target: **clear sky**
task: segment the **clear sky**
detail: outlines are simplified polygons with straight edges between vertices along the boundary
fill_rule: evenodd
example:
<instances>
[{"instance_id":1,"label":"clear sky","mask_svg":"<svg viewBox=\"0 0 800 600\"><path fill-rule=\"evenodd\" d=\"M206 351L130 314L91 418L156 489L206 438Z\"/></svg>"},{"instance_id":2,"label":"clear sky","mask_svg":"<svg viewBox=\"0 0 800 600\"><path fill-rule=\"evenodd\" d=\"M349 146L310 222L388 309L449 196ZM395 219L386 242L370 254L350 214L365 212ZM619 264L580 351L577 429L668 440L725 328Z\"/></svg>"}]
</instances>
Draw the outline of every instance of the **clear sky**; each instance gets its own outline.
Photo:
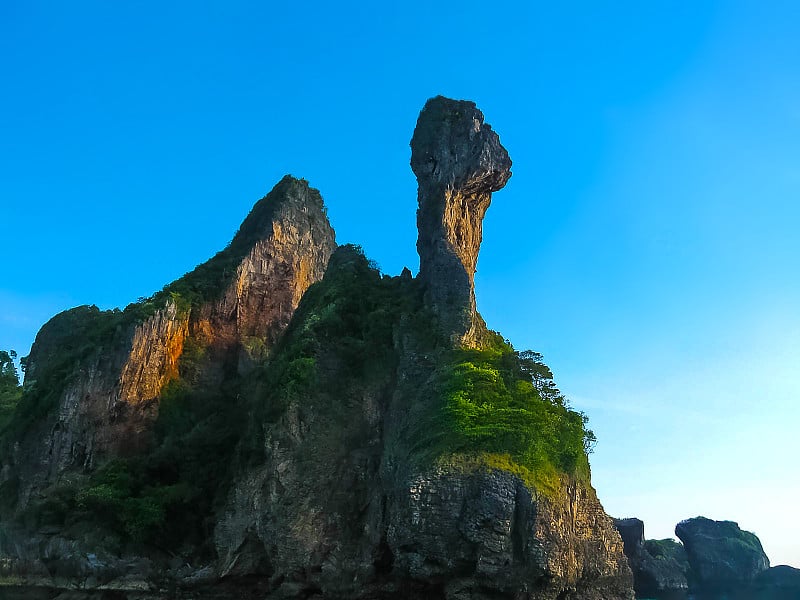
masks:
<instances>
[{"instance_id":1,"label":"clear sky","mask_svg":"<svg viewBox=\"0 0 800 600\"><path fill-rule=\"evenodd\" d=\"M85 302L112 309L150 294L224 247L253 203L287 173L307 178L325 197L339 242L360 243L388 274L416 268L416 188L408 145L418 112L428 97L438 94L475 100L511 154L514 175L488 212L477 280L478 306L489 324L522 349L540 350L575 407L588 413L599 441L592 459L595 486L610 515L641 517L648 537L672 537L675 522L694 515L733 520L759 536L773 564L800 564L800 525L796 508L800 490L800 273L800 3L789 1L441 2L202 2L0 1L0 240L0 346L26 354L37 330L54 313Z\"/></svg>"}]
</instances>

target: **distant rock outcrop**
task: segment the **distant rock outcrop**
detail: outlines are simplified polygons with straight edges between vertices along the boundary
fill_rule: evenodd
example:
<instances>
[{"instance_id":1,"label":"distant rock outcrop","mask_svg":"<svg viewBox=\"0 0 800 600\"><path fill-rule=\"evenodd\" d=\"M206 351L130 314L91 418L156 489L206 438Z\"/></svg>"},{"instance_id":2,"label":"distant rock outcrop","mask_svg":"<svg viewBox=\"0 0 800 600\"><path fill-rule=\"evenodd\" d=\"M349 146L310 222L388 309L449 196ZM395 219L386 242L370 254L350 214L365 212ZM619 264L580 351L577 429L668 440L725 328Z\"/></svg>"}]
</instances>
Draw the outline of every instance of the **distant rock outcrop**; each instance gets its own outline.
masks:
<instances>
[{"instance_id":1,"label":"distant rock outcrop","mask_svg":"<svg viewBox=\"0 0 800 600\"><path fill-rule=\"evenodd\" d=\"M625 552L634 575L634 588L638 597L663 598L683 597L686 590L703 598L734 598L744 600L797 600L800 596L800 570L785 565L768 568L769 562L758 539L754 534L740 530L737 524L729 521L714 521L701 517L681 521L675 530L687 547L671 539L657 540L644 540L644 523L638 518L615 519L614 523L624 542Z\"/></svg>"},{"instance_id":2,"label":"distant rock outcrop","mask_svg":"<svg viewBox=\"0 0 800 600\"><path fill-rule=\"evenodd\" d=\"M760 572L755 578L752 585L753 589L757 592L771 592L775 596L780 594L787 598L795 599L800 598L800 569L795 568L785 565L778 565Z\"/></svg>"},{"instance_id":3,"label":"distant rock outcrop","mask_svg":"<svg viewBox=\"0 0 800 600\"><path fill-rule=\"evenodd\" d=\"M473 102L457 101L439 96L429 100L420 114L411 143L411 166L418 180L418 207L417 218L419 233L417 247L420 258L420 278L426 288L426 300L440 320L439 326L442 333L468 345L474 345L484 327L475 307L474 278L482 236L482 221L491 201L492 193L501 189L511 176L511 161L498 136L484 120L484 116Z\"/></svg>"},{"instance_id":4,"label":"distant rock outcrop","mask_svg":"<svg viewBox=\"0 0 800 600\"><path fill-rule=\"evenodd\" d=\"M681 545L673 540L644 540L644 524L639 518L627 518L625 519L614 519L614 525L620 533L624 544L624 550L634 575L634 588L640 596L648 597L671 591L684 590L688 588L687 575L689 567L685 551Z\"/></svg>"},{"instance_id":5,"label":"distant rock outcrop","mask_svg":"<svg viewBox=\"0 0 800 600\"><path fill-rule=\"evenodd\" d=\"M754 581L755 577L769 568L769 560L764 552L759 539L752 533L740 529L737 523L730 521L716 521L702 517L683 520L676 527L675 532L684 544L691 569L692 587L699 590L718 591L736 591L746 588Z\"/></svg>"}]
</instances>

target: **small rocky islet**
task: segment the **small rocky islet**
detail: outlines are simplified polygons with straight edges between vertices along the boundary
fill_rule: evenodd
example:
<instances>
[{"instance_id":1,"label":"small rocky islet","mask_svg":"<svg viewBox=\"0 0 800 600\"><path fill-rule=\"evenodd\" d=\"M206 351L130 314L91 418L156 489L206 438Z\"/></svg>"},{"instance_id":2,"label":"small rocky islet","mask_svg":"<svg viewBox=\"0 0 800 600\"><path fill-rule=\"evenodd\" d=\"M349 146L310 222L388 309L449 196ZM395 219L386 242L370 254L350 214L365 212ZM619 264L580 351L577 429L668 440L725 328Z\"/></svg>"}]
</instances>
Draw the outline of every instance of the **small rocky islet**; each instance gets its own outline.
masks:
<instances>
[{"instance_id":1,"label":"small rocky islet","mask_svg":"<svg viewBox=\"0 0 800 600\"><path fill-rule=\"evenodd\" d=\"M683 520L676 525L675 532L681 543L673 539L645 540L644 523L638 518L615 519L614 523L623 540L625 553L633 573L635 590L638 598L657 598L667 600L678 600L685 598L700 600L800 600L800 570L784 565L772 567L757 536L750 532L741 530L736 522L728 521L715 521L702 516Z\"/></svg>"},{"instance_id":2,"label":"small rocky islet","mask_svg":"<svg viewBox=\"0 0 800 600\"><path fill-rule=\"evenodd\" d=\"M425 103L411 141L411 166L418 180L419 275L384 276L356 245L338 246L321 195L304 180L287 176L254 206L227 248L161 291L121 310L107 311L84 305L57 315L41 328L28 358L20 400L0 434L0 598L40 600L152 600L166 598L299 598L495 600L631 600L636 595L740 591L798 594L798 570L770 565L757 539L732 523L693 518L678 525L678 542L645 540L642 521L607 516L592 487L587 453L594 438L582 414L571 409L538 353L518 351L486 324L476 309L474 279L485 212L512 174L509 155L474 103L437 97Z\"/></svg>"}]
</instances>

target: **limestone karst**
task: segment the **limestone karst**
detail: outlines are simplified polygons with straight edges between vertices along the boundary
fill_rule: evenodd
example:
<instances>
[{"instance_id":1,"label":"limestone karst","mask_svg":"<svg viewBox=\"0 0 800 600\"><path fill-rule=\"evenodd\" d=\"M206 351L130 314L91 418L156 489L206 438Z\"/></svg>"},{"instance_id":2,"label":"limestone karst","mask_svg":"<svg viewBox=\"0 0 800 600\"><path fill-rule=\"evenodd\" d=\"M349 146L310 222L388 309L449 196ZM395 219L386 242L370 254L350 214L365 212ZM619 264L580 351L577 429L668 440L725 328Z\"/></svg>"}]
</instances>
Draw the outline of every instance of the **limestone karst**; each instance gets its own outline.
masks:
<instances>
[{"instance_id":1,"label":"limestone karst","mask_svg":"<svg viewBox=\"0 0 800 600\"><path fill-rule=\"evenodd\" d=\"M336 246L320 195L305 182L287 176L252 211L227 249L155 295L118 312L81 307L54 317L41 331L32 352L29 388L0 444L2 511L0 550L1 573L27 583L154 591L189 588L196 597L226 591L241 597L388 599L393 598L589 600L632 599L632 577L619 535L591 487L583 415L570 409L555 387L537 389L531 370L549 381L549 369L521 355L485 325L476 310L474 280L484 216L493 195L511 177L509 155L473 103L435 97L422 110L411 143L411 166L418 178L419 277L381 275L356 246ZM476 388L489 389L486 398L469 397Z\"/></svg>"},{"instance_id":2,"label":"limestone karst","mask_svg":"<svg viewBox=\"0 0 800 600\"><path fill-rule=\"evenodd\" d=\"M420 278L426 288L426 300L440 319L440 328L460 343L475 344L485 326L477 313L474 286L474 278L482 236L482 223L493 193L503 188L511 175L511 161L498 136L484 120L484 116L472 102L452 100L439 96L429 100L420 114L411 143L411 165L418 181L418 205L417 220L419 233L417 247L420 257Z\"/></svg>"}]
</instances>

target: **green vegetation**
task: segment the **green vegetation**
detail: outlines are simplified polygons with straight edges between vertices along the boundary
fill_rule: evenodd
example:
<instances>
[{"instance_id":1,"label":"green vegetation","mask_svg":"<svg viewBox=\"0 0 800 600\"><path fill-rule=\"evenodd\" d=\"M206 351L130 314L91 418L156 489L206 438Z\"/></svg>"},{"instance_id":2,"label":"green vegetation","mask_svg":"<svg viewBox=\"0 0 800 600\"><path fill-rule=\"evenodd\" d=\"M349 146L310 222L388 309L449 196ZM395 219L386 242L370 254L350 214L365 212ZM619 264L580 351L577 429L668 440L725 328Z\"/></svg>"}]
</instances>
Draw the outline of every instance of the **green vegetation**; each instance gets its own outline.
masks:
<instances>
[{"instance_id":1,"label":"green vegetation","mask_svg":"<svg viewBox=\"0 0 800 600\"><path fill-rule=\"evenodd\" d=\"M360 246L348 245L339 248L332 257L324 279L308 288L287 331L267 362L253 375L253 418L243 444L243 455L250 461L260 461L264 426L275 422L292 402L307 403L308 397L328 397L330 402L316 402L315 409L326 411L326 418L336 419L345 415L348 398L354 391L384 385L392 380L397 367L397 356L394 349L393 334L402 314L411 314L415 305L412 280L404 281L399 277L382 277L375 264L365 258Z\"/></svg>"},{"instance_id":2,"label":"green vegetation","mask_svg":"<svg viewBox=\"0 0 800 600\"><path fill-rule=\"evenodd\" d=\"M141 460L124 460L118 459L105 464L82 486L71 489L73 495L66 500L73 508L66 513L74 513L73 519L86 520L103 525L120 535L121 539L137 542L144 542L170 549L175 548L186 538L196 542L195 536L201 533L208 534L208 528L202 528L198 531L188 526L198 524L189 522L194 514L194 504L198 499L198 490L182 481L170 484L158 481L148 466Z\"/></svg>"},{"instance_id":3,"label":"green vegetation","mask_svg":"<svg viewBox=\"0 0 800 600\"><path fill-rule=\"evenodd\" d=\"M0 440L2 440L2 434L12 419L22 395L22 388L19 384L19 380L14 361L17 355L15 351L0 350ZM17 494L18 480L12 476L0 485L0 513L7 511L15 499ZM4 446L0 445L0 453Z\"/></svg>"},{"instance_id":4,"label":"green vegetation","mask_svg":"<svg viewBox=\"0 0 800 600\"><path fill-rule=\"evenodd\" d=\"M238 392L233 386L210 391L196 382L204 352L197 348L182 357L179 365L181 377L169 383L162 393L157 421L154 426L154 441L148 451L132 459L119 459L109 462L92 475L90 479L74 496L78 509L91 511L93 516L126 539L136 542L144 542L172 549L187 542L210 553L213 524L213 512L228 486L231 474L230 466L244 421L244 412L238 404Z\"/></svg>"},{"instance_id":5,"label":"green vegetation","mask_svg":"<svg viewBox=\"0 0 800 600\"><path fill-rule=\"evenodd\" d=\"M438 409L430 411L415 443L422 455L456 467L473 467L480 465L509 471L521 477L529 486L544 492L556 490L561 473L587 480L589 471L587 456L595 441L594 433L586 428L587 416L570 408L552 380L552 374L536 352L516 352L499 334L490 332L482 349L463 348L446 353L437 372L435 385L443 399Z\"/></svg>"},{"instance_id":6,"label":"green vegetation","mask_svg":"<svg viewBox=\"0 0 800 600\"><path fill-rule=\"evenodd\" d=\"M539 353L516 351L496 333L489 333L482 349L448 349L446 341L435 338L432 316L424 310L416 282L398 277L382 277L357 246L347 246L336 251L323 281L309 288L282 342L257 376L259 381L252 428L246 436L246 453L253 462L261 459L264 427L277 420L292 401L304 406L315 397L314 412L324 411L326 420L348 414L347 403L375 383L388 389L395 379L399 358L395 344L395 336L411 337L419 355L425 355L434 371L431 381L416 381L413 385L424 390L416 402L423 405L418 422L411 424L413 455L421 467L441 461L459 467L489 466L518 474L531 487L553 492L562 473L586 480L589 472L587 455L596 440L582 413L570 409Z\"/></svg>"},{"instance_id":7,"label":"green vegetation","mask_svg":"<svg viewBox=\"0 0 800 600\"><path fill-rule=\"evenodd\" d=\"M118 334L123 325L123 314L120 310L100 311L97 306L80 306L57 315L45 324L37 336L37 351L33 372L29 368L28 379L19 399L14 410L0 426L0 456L6 451L8 445L19 439L22 434L49 414L54 409L63 390L103 349L110 350L119 342Z\"/></svg>"},{"instance_id":8,"label":"green vegetation","mask_svg":"<svg viewBox=\"0 0 800 600\"><path fill-rule=\"evenodd\" d=\"M653 558L668 561L676 561L679 563L687 563L687 557L683 545L672 538L666 538L661 540L649 539L644 541L644 548Z\"/></svg>"},{"instance_id":9,"label":"green vegetation","mask_svg":"<svg viewBox=\"0 0 800 600\"><path fill-rule=\"evenodd\" d=\"M0 431L9 420L20 399L22 390L20 386L14 360L17 356L15 350L5 351L0 349Z\"/></svg>"}]
</instances>

